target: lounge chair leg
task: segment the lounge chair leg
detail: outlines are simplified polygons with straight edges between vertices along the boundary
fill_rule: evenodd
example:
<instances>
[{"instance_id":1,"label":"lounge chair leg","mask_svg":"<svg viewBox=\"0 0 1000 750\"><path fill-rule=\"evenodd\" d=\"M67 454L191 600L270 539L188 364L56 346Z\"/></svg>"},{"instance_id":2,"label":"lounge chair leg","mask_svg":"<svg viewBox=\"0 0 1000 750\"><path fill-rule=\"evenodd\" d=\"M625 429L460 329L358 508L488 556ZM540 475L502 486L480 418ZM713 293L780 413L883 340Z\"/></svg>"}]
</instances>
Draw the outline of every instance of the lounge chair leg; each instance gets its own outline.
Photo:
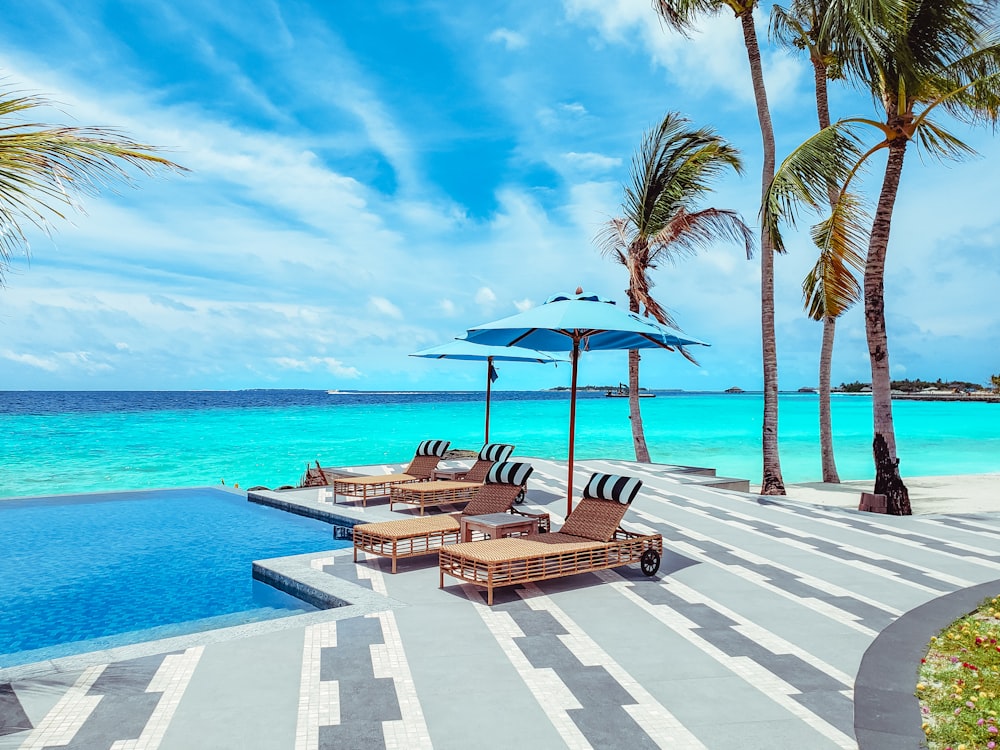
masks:
<instances>
[{"instance_id":1,"label":"lounge chair leg","mask_svg":"<svg viewBox=\"0 0 1000 750\"><path fill-rule=\"evenodd\" d=\"M443 588L444 584L444 573L443 569L439 567L439 589Z\"/></svg>"},{"instance_id":2,"label":"lounge chair leg","mask_svg":"<svg viewBox=\"0 0 1000 750\"><path fill-rule=\"evenodd\" d=\"M394 555L392 558L391 572L394 574L397 572L397 559Z\"/></svg>"},{"instance_id":3,"label":"lounge chair leg","mask_svg":"<svg viewBox=\"0 0 1000 750\"><path fill-rule=\"evenodd\" d=\"M493 589L491 585L487 590L488 590L488 595L487 600L488 606L492 606L493 604Z\"/></svg>"},{"instance_id":4,"label":"lounge chair leg","mask_svg":"<svg viewBox=\"0 0 1000 750\"><path fill-rule=\"evenodd\" d=\"M353 559L356 564L358 559L357 553L358 549L357 550L357 546L354 546L353 551Z\"/></svg>"}]
</instances>

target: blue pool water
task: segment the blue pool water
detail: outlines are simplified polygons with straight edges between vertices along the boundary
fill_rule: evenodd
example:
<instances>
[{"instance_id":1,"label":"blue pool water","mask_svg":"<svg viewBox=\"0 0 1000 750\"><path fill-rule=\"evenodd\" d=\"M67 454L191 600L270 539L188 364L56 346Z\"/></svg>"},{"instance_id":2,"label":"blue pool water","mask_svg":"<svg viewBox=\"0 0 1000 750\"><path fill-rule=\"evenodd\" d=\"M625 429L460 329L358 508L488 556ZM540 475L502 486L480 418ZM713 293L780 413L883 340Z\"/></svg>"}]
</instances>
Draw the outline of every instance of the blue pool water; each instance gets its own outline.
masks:
<instances>
[{"instance_id":1,"label":"blue pool water","mask_svg":"<svg viewBox=\"0 0 1000 750\"><path fill-rule=\"evenodd\" d=\"M330 525L247 502L244 496L214 487L0 501L0 668L103 648L311 611L311 605L251 579L252 560L322 551L346 546L346 542L333 540Z\"/></svg>"}]
</instances>

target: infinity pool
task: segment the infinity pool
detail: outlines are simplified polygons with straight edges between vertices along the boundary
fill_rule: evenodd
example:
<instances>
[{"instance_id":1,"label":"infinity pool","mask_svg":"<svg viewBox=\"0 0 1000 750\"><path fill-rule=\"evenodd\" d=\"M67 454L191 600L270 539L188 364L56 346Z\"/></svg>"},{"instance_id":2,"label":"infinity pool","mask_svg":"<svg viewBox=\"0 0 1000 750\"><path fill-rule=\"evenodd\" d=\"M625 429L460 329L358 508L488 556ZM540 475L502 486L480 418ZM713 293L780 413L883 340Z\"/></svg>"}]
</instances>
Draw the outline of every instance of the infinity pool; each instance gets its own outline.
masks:
<instances>
[{"instance_id":1,"label":"infinity pool","mask_svg":"<svg viewBox=\"0 0 1000 750\"><path fill-rule=\"evenodd\" d=\"M0 668L88 651L296 614L315 609L302 601L252 579L252 560L323 551L347 546L347 542L333 540L329 524L247 502L242 495L215 488L201 488L26 499L0 500Z\"/></svg>"}]
</instances>

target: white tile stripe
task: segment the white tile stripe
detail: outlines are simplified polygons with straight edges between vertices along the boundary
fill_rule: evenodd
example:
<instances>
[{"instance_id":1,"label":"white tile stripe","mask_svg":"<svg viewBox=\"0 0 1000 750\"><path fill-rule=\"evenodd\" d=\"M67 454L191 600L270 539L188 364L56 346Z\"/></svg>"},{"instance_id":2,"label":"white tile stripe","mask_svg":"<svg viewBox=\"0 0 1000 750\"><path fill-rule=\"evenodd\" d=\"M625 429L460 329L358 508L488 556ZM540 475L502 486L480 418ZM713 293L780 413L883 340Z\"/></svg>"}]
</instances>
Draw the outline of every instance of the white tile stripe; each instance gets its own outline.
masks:
<instances>
[{"instance_id":1,"label":"white tile stripe","mask_svg":"<svg viewBox=\"0 0 1000 750\"><path fill-rule=\"evenodd\" d=\"M156 750L161 742L202 655L205 646L191 647L180 654L168 654L151 680L145 692L150 693L162 693L161 697L138 738L115 741L109 750Z\"/></svg>"},{"instance_id":2,"label":"white tile stripe","mask_svg":"<svg viewBox=\"0 0 1000 750\"><path fill-rule=\"evenodd\" d=\"M24 740L20 746L20 750L39 750L49 746L68 745L72 739L102 699L101 695L86 695L91 687L109 665L98 665L87 668Z\"/></svg>"},{"instance_id":3,"label":"white tile stripe","mask_svg":"<svg viewBox=\"0 0 1000 750\"><path fill-rule=\"evenodd\" d=\"M754 584L776 595L808 608L851 629L871 637L877 636L878 631L861 624L857 615L837 607L825 601L811 597L803 597L788 591L772 583L756 570L714 559L692 544L671 539L668 544L671 549L699 562L725 570L737 576L743 581ZM680 529L696 539L703 536L641 511L637 515L653 520L658 523ZM714 544L733 550L729 546L717 540L712 540ZM802 577L798 572L787 569L796 578ZM782 566L766 561L778 569ZM656 531L650 527L644 527L646 531Z\"/></svg>"},{"instance_id":4,"label":"white tile stripe","mask_svg":"<svg viewBox=\"0 0 1000 750\"><path fill-rule=\"evenodd\" d=\"M592 746L568 714L569 710L582 708L581 704L553 670L534 668L513 639L524 636L508 613L494 610L486 606L478 588L468 584L462 584L462 589L514 668L531 692L547 717L570 750L591 750Z\"/></svg>"},{"instance_id":5,"label":"white tile stripe","mask_svg":"<svg viewBox=\"0 0 1000 750\"><path fill-rule=\"evenodd\" d=\"M325 566L334 564L336 558L332 557L318 558L310 559L310 568L317 570L322 571Z\"/></svg>"},{"instance_id":6,"label":"white tile stripe","mask_svg":"<svg viewBox=\"0 0 1000 750\"><path fill-rule=\"evenodd\" d=\"M337 725L340 720L338 687L335 681L330 681L325 686L320 679L321 669L321 653L323 648L336 646L336 621L330 621L305 627L299 701L296 731L295 750L317 750L319 738L319 726Z\"/></svg>"},{"instance_id":7,"label":"white tile stripe","mask_svg":"<svg viewBox=\"0 0 1000 750\"><path fill-rule=\"evenodd\" d=\"M810 521L843 529L853 534L859 533L876 537L879 543L892 543L912 548L918 549L922 552L953 557L959 557L950 552L925 544L905 536L894 534L884 535L882 531L899 532L899 528L886 523L870 524L869 528L860 528L847 522L841 517L831 512L818 509L814 512L810 509ZM981 553L983 547L931 536L918 530L902 529L912 535L925 537L934 541L945 542L950 547L973 553ZM1000 562L972 557L960 556L962 560L974 564L1000 570ZM779 512L801 518L801 514L790 508L779 505L769 506ZM916 519L923 523L931 523L950 529L957 528L934 519ZM983 533L962 528L957 530L979 535Z\"/></svg>"},{"instance_id":8,"label":"white tile stripe","mask_svg":"<svg viewBox=\"0 0 1000 750\"><path fill-rule=\"evenodd\" d=\"M841 691L846 695L852 694L851 686L854 682L854 677L829 664L811 653L752 621L703 593L671 578L669 585L662 586L686 602L694 604L703 604L737 623L733 629L775 654L786 654L795 656L841 683L848 689ZM607 570L595 574L611 584L623 584L629 588L634 588L633 584L615 571Z\"/></svg>"},{"instance_id":9,"label":"white tile stripe","mask_svg":"<svg viewBox=\"0 0 1000 750\"><path fill-rule=\"evenodd\" d=\"M692 733L617 662L606 652L549 597L541 593L540 589L534 584L528 584L517 592L532 610L546 612L566 630L566 634L558 637L584 666L600 666L631 695L636 704L622 706L658 746L675 750L705 750L705 745Z\"/></svg>"},{"instance_id":10,"label":"white tile stripe","mask_svg":"<svg viewBox=\"0 0 1000 750\"><path fill-rule=\"evenodd\" d=\"M391 678L394 683L401 714L401 720L382 722L386 750L430 750L432 746L430 735L405 654L393 611L389 610L369 615L380 620L384 643L371 645L371 656L375 678Z\"/></svg>"},{"instance_id":11,"label":"white tile stripe","mask_svg":"<svg viewBox=\"0 0 1000 750\"><path fill-rule=\"evenodd\" d=\"M776 536L754 528L747 524L720 518L706 509L714 507L685 496L688 501L704 507L694 508L676 505L672 506L684 512L706 518L734 529L738 529L750 535L766 539L772 543L808 552L813 555L834 561L839 564L854 567L866 573L897 582L928 593L942 594L940 590L917 582L911 581L894 572L861 560L847 560L824 551L806 541ZM819 539L826 541L846 551L871 559L891 559L873 551L850 546L817 535L798 531L774 522L730 511L730 515L741 515L749 521L761 521L776 527L792 536ZM901 563L932 577L943 577L938 574L929 575L929 571L918 566Z\"/></svg>"},{"instance_id":12,"label":"white tile stripe","mask_svg":"<svg viewBox=\"0 0 1000 750\"><path fill-rule=\"evenodd\" d=\"M890 561L917 571L925 576L958 587L967 587L975 583L918 564L903 561L872 549L859 547L811 532L802 531L765 518L744 513L734 509L726 509L727 515L749 522L762 522L776 527L786 533L800 539L789 539L775 536L735 521L726 520L711 513L711 509L718 509L714 505L685 494L685 500L698 507L672 506L680 510L703 517L792 548L798 549L857 568L869 574L900 582L923 591L940 595L940 590L903 578L897 573L886 570L864 560L879 560ZM864 559L860 560L847 560L824 551L805 540L821 540ZM665 495L666 491L650 487L650 494Z\"/></svg>"},{"instance_id":13,"label":"white tile stripe","mask_svg":"<svg viewBox=\"0 0 1000 750\"><path fill-rule=\"evenodd\" d=\"M792 695L800 694L799 690L747 657L728 655L693 632L690 620L681 616L666 605L653 605L635 593L625 580L613 573L621 581L611 584L616 590L639 607L660 621L689 643L741 678L748 684L765 695L844 750L857 750L857 741L829 723L793 699ZM664 587L670 589L670 585L663 583Z\"/></svg>"}]
</instances>

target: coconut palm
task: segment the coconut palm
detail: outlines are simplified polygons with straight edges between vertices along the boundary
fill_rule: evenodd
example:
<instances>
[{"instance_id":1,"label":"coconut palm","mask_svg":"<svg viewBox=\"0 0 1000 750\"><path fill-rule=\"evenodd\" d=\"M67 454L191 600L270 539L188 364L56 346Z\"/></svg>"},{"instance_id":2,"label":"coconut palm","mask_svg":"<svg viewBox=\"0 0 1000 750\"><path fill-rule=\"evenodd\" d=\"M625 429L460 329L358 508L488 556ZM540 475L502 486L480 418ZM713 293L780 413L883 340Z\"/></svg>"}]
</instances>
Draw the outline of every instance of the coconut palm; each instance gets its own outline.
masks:
<instances>
[{"instance_id":1,"label":"coconut palm","mask_svg":"<svg viewBox=\"0 0 1000 750\"><path fill-rule=\"evenodd\" d=\"M671 111L660 125L646 134L639 152L633 158L630 185L625 187L623 215L610 221L598 238L602 251L627 268L629 276L628 296L630 311L644 314L673 327L678 326L669 313L651 294L653 284L648 274L664 261L673 262L723 238L743 243L749 259L753 248L753 234L737 213L731 210L699 207L712 188L711 183L729 168L741 173L742 167L737 151L709 128L692 129L688 120ZM637 461L649 462L639 405L639 354L632 349L629 353L629 397L631 428Z\"/></svg>"},{"instance_id":2,"label":"coconut palm","mask_svg":"<svg viewBox=\"0 0 1000 750\"><path fill-rule=\"evenodd\" d=\"M885 324L884 275L892 215L907 148L912 144L934 159L959 159L975 152L931 118L944 113L971 124L1000 120L1000 36L995 25L996 0L910 0L900 1L842 0L832 5L825 22L835 32L846 75L868 88L883 110L883 121L860 117L843 119L816 134L793 151L778 170L764 205L765 221L780 248L782 241L776 231L782 216L794 223L797 204L819 207L831 182L839 186L839 196L849 195L848 188L874 154L888 153L868 244L863 284L866 328L872 375L873 407L873 453L876 471L875 493L886 494L889 513L910 514L908 493L899 472L892 414L888 343ZM872 145L862 135L873 130L877 138ZM840 216L848 216L852 209L847 205Z\"/></svg>"},{"instance_id":3,"label":"coconut palm","mask_svg":"<svg viewBox=\"0 0 1000 750\"><path fill-rule=\"evenodd\" d=\"M855 232L839 235L829 231L819 232L819 258L803 282L805 305L810 317L823 323L822 341L819 368L819 425L822 477L824 482L839 483L833 444L831 397L831 370L837 318L862 297L861 288L853 273L863 271L864 260L860 244L867 237L861 228L854 224ZM806 51L813 69L817 115L820 130L831 125L827 85L829 78L840 78L840 65L828 30L822 26L832 0L794 0L788 9L773 5L771 12L771 36L787 48ZM827 190L831 213L835 211L838 198L836 187L832 183ZM839 224L831 221L827 229L833 230Z\"/></svg>"},{"instance_id":4,"label":"coconut palm","mask_svg":"<svg viewBox=\"0 0 1000 750\"><path fill-rule=\"evenodd\" d=\"M0 285L15 254L27 253L29 246L26 230L29 224L48 232L53 217L64 218L65 207L76 207L79 196L98 194L102 188L131 181L131 168L147 175L163 168L178 171L187 170L154 153L154 147L136 142L117 131L105 128L53 126L30 122L25 116L51 105L44 98L0 90L0 243Z\"/></svg>"},{"instance_id":5,"label":"coconut palm","mask_svg":"<svg viewBox=\"0 0 1000 750\"><path fill-rule=\"evenodd\" d=\"M758 0L653 0L654 9L667 24L682 33L688 33L699 15L731 10L741 24L750 70L763 148L762 183L761 187L762 199L773 178L776 160L774 139L753 15ZM766 224L761 230L761 310L764 407L762 425L762 452L763 466L761 492L768 495L785 493L778 448L778 378L774 310L774 247Z\"/></svg>"}]
</instances>

